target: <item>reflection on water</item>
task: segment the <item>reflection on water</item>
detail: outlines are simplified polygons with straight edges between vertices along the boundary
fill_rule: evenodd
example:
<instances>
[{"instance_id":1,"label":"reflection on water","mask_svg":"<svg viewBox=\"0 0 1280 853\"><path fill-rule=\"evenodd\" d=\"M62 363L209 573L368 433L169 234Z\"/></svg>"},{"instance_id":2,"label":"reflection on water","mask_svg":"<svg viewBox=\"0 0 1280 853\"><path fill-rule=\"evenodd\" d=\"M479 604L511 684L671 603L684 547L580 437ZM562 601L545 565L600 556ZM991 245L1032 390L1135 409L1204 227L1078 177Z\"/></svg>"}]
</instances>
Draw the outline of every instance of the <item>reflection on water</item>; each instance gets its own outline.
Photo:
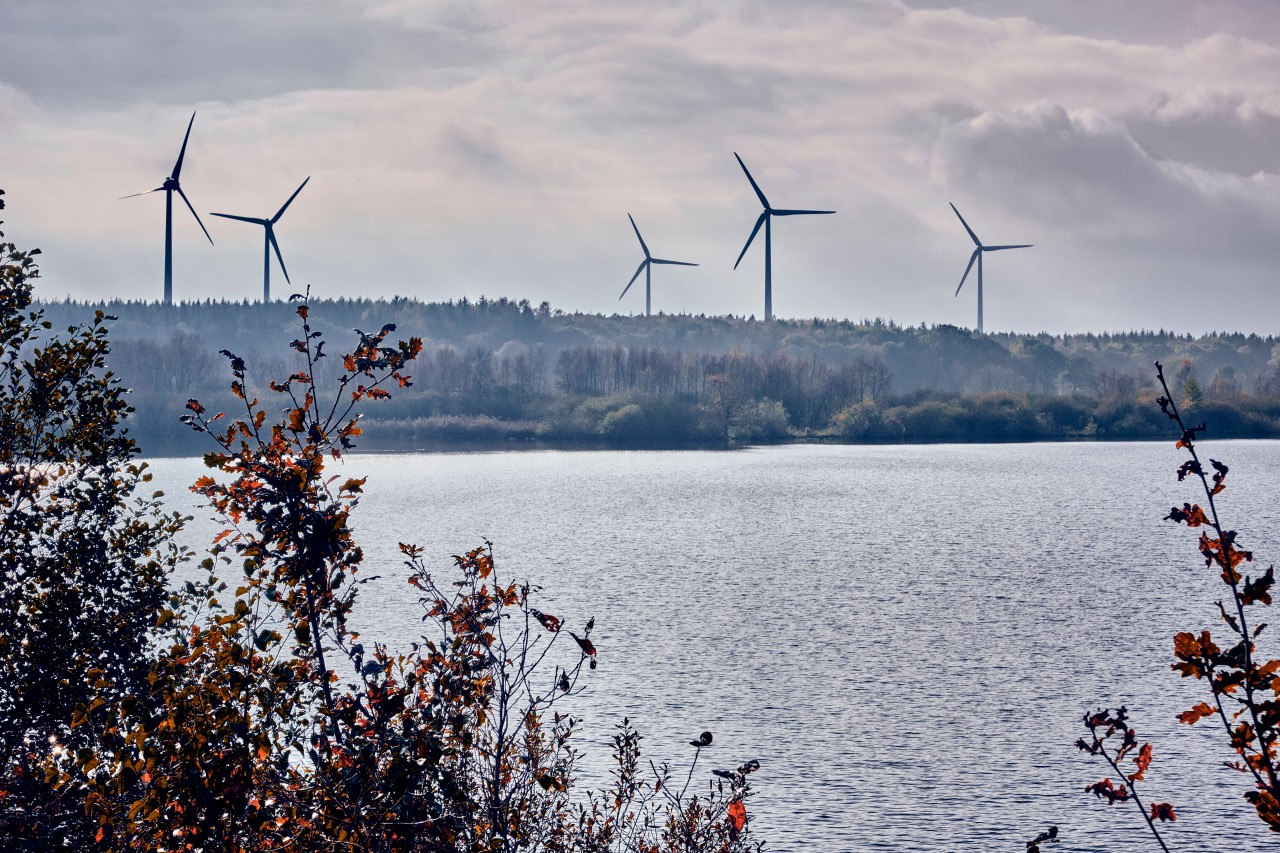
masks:
<instances>
[{"instance_id":1,"label":"reflection on water","mask_svg":"<svg viewBox=\"0 0 1280 853\"><path fill-rule=\"evenodd\" d=\"M451 556L491 539L500 570L543 585L545 609L579 625L594 614L600 666L572 710L583 718L584 782L602 784L611 726L628 715L646 735L645 757L684 763L689 737L706 728L716 733L706 769L760 759L752 820L773 850L1015 850L1050 823L1061 826L1063 851L1145 850L1153 844L1133 806L1106 807L1083 793L1084 785L1106 775L1103 764L1075 752L1082 712L1102 704L1128 704L1140 735L1156 745L1145 796L1176 803L1181 819L1167 834L1174 850L1241 851L1272 849L1275 843L1244 802L1245 778L1220 766L1232 757L1218 729L1177 725L1174 714L1206 696L1169 670L1173 632L1216 625L1214 574L1203 569L1192 534L1160 519L1169 506L1196 496L1171 473L1181 460L1171 444L848 447L793 446L735 452L566 452L360 456L345 463L344 473L371 477L354 521L372 575L356 618L371 627L363 635L403 647L421 631L415 592L405 583L397 541L417 541L445 573ZM1280 481L1280 442L1208 442L1208 453L1233 465L1225 518L1262 558L1280 553L1271 485ZM192 501L182 487L200 473L199 460L159 460L152 469L176 501Z\"/></svg>"}]
</instances>

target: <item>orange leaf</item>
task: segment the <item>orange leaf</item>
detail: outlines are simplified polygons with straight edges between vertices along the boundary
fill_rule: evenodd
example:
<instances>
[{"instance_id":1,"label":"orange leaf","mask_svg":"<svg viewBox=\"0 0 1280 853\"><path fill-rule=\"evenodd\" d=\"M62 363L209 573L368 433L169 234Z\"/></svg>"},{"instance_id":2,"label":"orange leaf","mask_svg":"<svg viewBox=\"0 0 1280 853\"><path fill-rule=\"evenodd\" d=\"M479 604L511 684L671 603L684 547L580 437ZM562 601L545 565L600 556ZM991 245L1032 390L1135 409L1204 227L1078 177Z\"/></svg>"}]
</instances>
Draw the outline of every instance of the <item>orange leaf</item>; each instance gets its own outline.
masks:
<instances>
[{"instance_id":1,"label":"orange leaf","mask_svg":"<svg viewBox=\"0 0 1280 853\"><path fill-rule=\"evenodd\" d=\"M1130 781L1142 781L1146 771L1149 767L1152 757L1152 747L1150 743L1144 743L1140 750L1139 754L1133 760L1138 769L1137 772L1129 776Z\"/></svg>"},{"instance_id":2,"label":"orange leaf","mask_svg":"<svg viewBox=\"0 0 1280 853\"><path fill-rule=\"evenodd\" d=\"M1187 711L1183 712L1178 715L1178 720L1183 723L1188 724L1193 724L1204 718L1212 715L1216 710L1206 703L1202 702Z\"/></svg>"},{"instance_id":3,"label":"orange leaf","mask_svg":"<svg viewBox=\"0 0 1280 853\"><path fill-rule=\"evenodd\" d=\"M744 829L747 821L747 814L744 803L740 800L736 800L728 805L728 815L732 838L736 839L738 834Z\"/></svg>"}]
</instances>

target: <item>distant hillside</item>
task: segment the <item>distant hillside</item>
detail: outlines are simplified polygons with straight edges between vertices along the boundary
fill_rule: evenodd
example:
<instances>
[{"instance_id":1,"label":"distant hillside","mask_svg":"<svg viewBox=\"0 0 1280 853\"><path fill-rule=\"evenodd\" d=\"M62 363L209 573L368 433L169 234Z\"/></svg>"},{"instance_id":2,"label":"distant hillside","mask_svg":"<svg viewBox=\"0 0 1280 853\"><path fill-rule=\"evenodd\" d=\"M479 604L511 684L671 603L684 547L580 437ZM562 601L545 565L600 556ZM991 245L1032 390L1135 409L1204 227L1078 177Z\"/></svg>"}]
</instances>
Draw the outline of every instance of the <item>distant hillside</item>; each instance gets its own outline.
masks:
<instances>
[{"instance_id":1,"label":"distant hillside","mask_svg":"<svg viewBox=\"0 0 1280 853\"><path fill-rule=\"evenodd\" d=\"M851 406L918 407L926 399L1011 395L1091 401L1137 400L1150 395L1156 359L1182 371L1178 380L1204 403L1227 403L1252 418L1243 434L1276 433L1265 404L1280 391L1280 338L1224 333L1194 337L1160 331L1058 336L973 333L950 325L903 327L894 323L815 319L773 321L697 315L613 316L574 314L504 299L436 303L337 299L312 302L311 325L325 332L331 354L350 346L355 328L370 330L395 322L396 337L421 336L427 345L413 386L385 407L369 409L370 418L396 424L396 434L426 441L540 439L701 443L824 434L851 440L943 440L956 430L945 425L914 433L901 418L878 430L837 425L833 418ZM137 432L156 447L189 449L176 419L186 398L221 399L226 378L224 348L248 360L252 376L267 379L295 369L288 344L300 331L292 304L205 302L176 305L117 301L94 304L59 302L41 306L58 330L101 309L112 315L113 367L135 391ZM1100 435L1091 407L1082 421L997 432L996 439ZM956 438L984 440L971 426Z\"/></svg>"}]
</instances>

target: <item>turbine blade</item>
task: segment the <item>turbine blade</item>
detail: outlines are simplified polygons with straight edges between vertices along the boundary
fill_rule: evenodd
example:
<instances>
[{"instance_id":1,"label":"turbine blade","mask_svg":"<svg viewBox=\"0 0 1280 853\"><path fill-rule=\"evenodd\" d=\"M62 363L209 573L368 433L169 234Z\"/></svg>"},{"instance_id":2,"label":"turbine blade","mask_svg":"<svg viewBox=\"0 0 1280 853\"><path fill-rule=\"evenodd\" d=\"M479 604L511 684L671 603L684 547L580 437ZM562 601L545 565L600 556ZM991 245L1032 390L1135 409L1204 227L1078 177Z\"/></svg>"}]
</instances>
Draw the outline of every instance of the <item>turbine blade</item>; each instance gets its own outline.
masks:
<instances>
[{"instance_id":1,"label":"turbine blade","mask_svg":"<svg viewBox=\"0 0 1280 853\"><path fill-rule=\"evenodd\" d=\"M121 200L161 191L163 191L165 187L161 187L151 190L142 192L128 195L121 197L116 200Z\"/></svg>"},{"instance_id":2,"label":"turbine blade","mask_svg":"<svg viewBox=\"0 0 1280 853\"><path fill-rule=\"evenodd\" d=\"M212 246L213 244L212 239L189 200L183 191L180 186L175 188L184 201L209 241Z\"/></svg>"},{"instance_id":3,"label":"turbine blade","mask_svg":"<svg viewBox=\"0 0 1280 853\"><path fill-rule=\"evenodd\" d=\"M734 265L735 270L740 263L747 250L751 244L754 238L769 215L769 211L767 210L760 215L755 225L738 258Z\"/></svg>"},{"instance_id":4,"label":"turbine blade","mask_svg":"<svg viewBox=\"0 0 1280 853\"><path fill-rule=\"evenodd\" d=\"M981 247L982 245L980 241L956 208L954 204L949 203L976 246Z\"/></svg>"},{"instance_id":5,"label":"turbine blade","mask_svg":"<svg viewBox=\"0 0 1280 853\"><path fill-rule=\"evenodd\" d=\"M984 245L983 251L996 251L1000 250L1024 248L1032 247L1034 244L1022 244L1018 245L985 246Z\"/></svg>"},{"instance_id":6,"label":"turbine blade","mask_svg":"<svg viewBox=\"0 0 1280 853\"><path fill-rule=\"evenodd\" d=\"M265 225L269 224L268 220L228 214L213 212L209 215L225 218L252 223L254 224Z\"/></svg>"},{"instance_id":7,"label":"turbine blade","mask_svg":"<svg viewBox=\"0 0 1280 853\"><path fill-rule=\"evenodd\" d=\"M647 257L639 266L631 279L620 295L619 300L622 298L634 283L640 274L650 262Z\"/></svg>"},{"instance_id":8,"label":"turbine blade","mask_svg":"<svg viewBox=\"0 0 1280 853\"><path fill-rule=\"evenodd\" d=\"M696 263L673 261L675 260L657 259L651 259L651 263L657 264L697 266L700 265Z\"/></svg>"},{"instance_id":9,"label":"turbine blade","mask_svg":"<svg viewBox=\"0 0 1280 853\"><path fill-rule=\"evenodd\" d=\"M282 256L280 249L274 235L272 228L268 224L266 232L268 241L274 250L282 271L286 277L286 282L291 284Z\"/></svg>"},{"instance_id":10,"label":"turbine blade","mask_svg":"<svg viewBox=\"0 0 1280 853\"><path fill-rule=\"evenodd\" d=\"M762 205L766 210L770 210L770 205L762 191L750 173L740 157L734 151L734 155L741 167L758 197Z\"/></svg>"},{"instance_id":11,"label":"turbine blade","mask_svg":"<svg viewBox=\"0 0 1280 853\"><path fill-rule=\"evenodd\" d=\"M308 176L289 198L270 221L274 224L278 221L287 208L297 196L309 181L310 177ZM287 274L285 279L288 279Z\"/></svg>"},{"instance_id":12,"label":"turbine blade","mask_svg":"<svg viewBox=\"0 0 1280 853\"><path fill-rule=\"evenodd\" d=\"M628 212L628 217L631 223L644 252L646 258L651 258L650 252L642 237L634 220Z\"/></svg>"},{"instance_id":13,"label":"turbine blade","mask_svg":"<svg viewBox=\"0 0 1280 853\"><path fill-rule=\"evenodd\" d=\"M171 176L172 180L177 181L179 177L185 155L185 152L196 113L193 111L180 152Z\"/></svg>"},{"instance_id":14,"label":"turbine blade","mask_svg":"<svg viewBox=\"0 0 1280 853\"><path fill-rule=\"evenodd\" d=\"M974 263L978 258L982 248L976 248L973 253L972 253L968 264L956 291L955 296L957 296L974 264Z\"/></svg>"},{"instance_id":15,"label":"turbine blade","mask_svg":"<svg viewBox=\"0 0 1280 853\"><path fill-rule=\"evenodd\" d=\"M775 215L783 216L798 215L810 215L833 214L837 211L821 210L774 210L770 211Z\"/></svg>"}]
</instances>

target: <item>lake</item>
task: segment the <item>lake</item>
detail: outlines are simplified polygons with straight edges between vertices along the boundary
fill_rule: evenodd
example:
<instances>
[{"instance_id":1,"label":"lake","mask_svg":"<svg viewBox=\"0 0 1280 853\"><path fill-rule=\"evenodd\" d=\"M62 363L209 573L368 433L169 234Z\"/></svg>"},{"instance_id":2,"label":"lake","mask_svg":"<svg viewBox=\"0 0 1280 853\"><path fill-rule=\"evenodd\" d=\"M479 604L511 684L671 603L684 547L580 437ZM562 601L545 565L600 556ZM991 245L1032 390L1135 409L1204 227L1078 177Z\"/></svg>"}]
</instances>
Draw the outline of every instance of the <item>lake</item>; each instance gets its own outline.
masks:
<instances>
[{"instance_id":1,"label":"lake","mask_svg":"<svg viewBox=\"0 0 1280 853\"><path fill-rule=\"evenodd\" d=\"M1172 505L1203 497L1173 475L1183 458L1171 442L928 446L787 446L726 452L542 452L358 455L341 466L342 475L370 477L354 523L372 575L356 617L363 636L403 648L420 634L417 592L407 585L396 542L418 542L444 578L455 555L491 539L499 571L544 586L542 609L578 626L594 615L600 663L568 710L582 717L582 784L601 785L612 726L627 715L644 732L643 756L685 767L694 750L685 743L705 728L716 734L694 779L754 758L762 762L749 808L755 829L773 850L1023 850L1025 841L1053 823L1061 828L1060 852L1157 850L1133 804L1106 807L1082 788L1112 773L1074 748L1084 711L1126 703L1140 736L1155 745L1143 799L1174 802L1181 820L1164 831L1172 850L1237 851L1276 849L1276 841L1242 799L1247 778L1220 765L1234 758L1219 727L1179 725L1175 714L1208 697L1202 682L1184 680L1169 669L1174 631L1224 628L1215 612L1221 581L1204 567L1193 532L1161 519ZM1220 508L1264 568L1279 550L1280 442L1209 442L1202 448L1233 467ZM153 460L158 485L197 517L192 535L212 529L184 486L204 471L198 459Z\"/></svg>"}]
</instances>

